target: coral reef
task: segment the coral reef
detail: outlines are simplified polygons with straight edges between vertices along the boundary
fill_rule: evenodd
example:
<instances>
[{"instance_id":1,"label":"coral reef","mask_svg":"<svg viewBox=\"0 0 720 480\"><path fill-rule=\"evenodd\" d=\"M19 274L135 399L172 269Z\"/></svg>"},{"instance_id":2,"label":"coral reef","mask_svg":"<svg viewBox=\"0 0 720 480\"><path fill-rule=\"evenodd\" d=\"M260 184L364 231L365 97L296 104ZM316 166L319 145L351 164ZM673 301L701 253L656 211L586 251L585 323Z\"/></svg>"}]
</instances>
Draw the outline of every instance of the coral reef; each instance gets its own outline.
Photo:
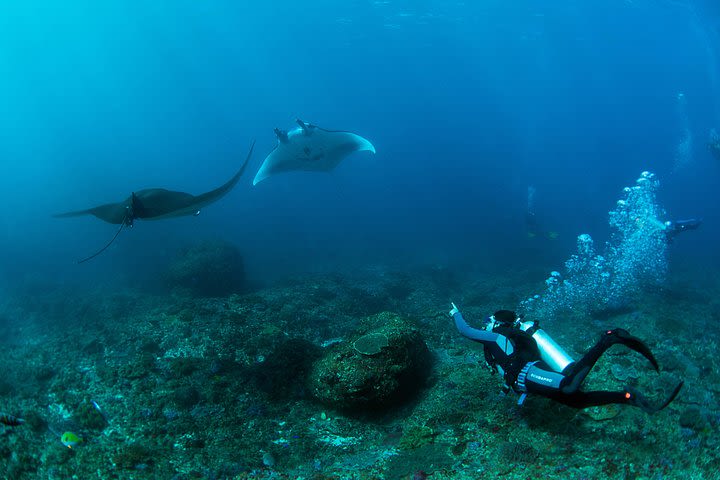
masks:
<instances>
[{"instance_id":1,"label":"coral reef","mask_svg":"<svg viewBox=\"0 0 720 480\"><path fill-rule=\"evenodd\" d=\"M299 277L271 288L217 298L168 296L138 291L47 289L9 299L0 312L12 326L1 339L4 370L0 391L0 411L26 420L13 428L0 426L0 477L16 480L80 478L241 479L389 479L430 478L434 480L491 478L604 479L714 478L720 466L720 381L717 348L718 278L698 271L666 282L664 289L645 292L634 311L617 313L611 321L649 340L664 370L660 375L649 369L646 360L615 347L597 364L588 380L593 389L614 389L626 381L653 398L662 398L681 376L687 381L681 396L664 411L652 416L627 406L577 411L531 395L520 408L514 396L501 394L500 379L486 370L481 349L459 336L447 314L446 281L452 282L453 298L466 299L468 320L479 319L520 295L511 285L523 286L524 272L440 274L436 268L403 274L376 268L351 275L330 274ZM594 343L605 319L581 324L559 320L552 325L552 336L570 351L580 352ZM387 338L387 346L370 356L356 351L357 340L369 334ZM369 294L394 311L366 314L360 302ZM67 430L84 440L70 449L60 441Z\"/></svg>"}]
</instances>

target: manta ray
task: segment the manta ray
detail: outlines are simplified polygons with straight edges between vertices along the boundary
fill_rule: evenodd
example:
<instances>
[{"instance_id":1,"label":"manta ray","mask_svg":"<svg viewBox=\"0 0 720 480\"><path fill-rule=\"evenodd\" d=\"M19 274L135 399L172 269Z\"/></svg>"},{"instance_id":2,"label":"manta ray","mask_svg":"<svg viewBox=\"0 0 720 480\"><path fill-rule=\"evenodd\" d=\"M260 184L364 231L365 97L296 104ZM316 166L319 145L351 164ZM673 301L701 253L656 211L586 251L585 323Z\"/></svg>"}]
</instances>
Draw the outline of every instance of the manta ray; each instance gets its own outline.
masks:
<instances>
[{"instance_id":1,"label":"manta ray","mask_svg":"<svg viewBox=\"0 0 720 480\"><path fill-rule=\"evenodd\" d=\"M298 127L288 132L277 128L274 131L277 137L278 142L275 148L265 159L253 181L254 186L273 174L290 171L329 171L333 169L345 158L351 153L361 151L369 151L375 154L375 148L370 141L354 133L343 131L334 131L326 130L298 119Z\"/></svg>"},{"instance_id":2,"label":"manta ray","mask_svg":"<svg viewBox=\"0 0 720 480\"><path fill-rule=\"evenodd\" d=\"M233 189L243 174L254 149L255 142L253 141L245 160L236 174L224 184L217 188L199 195L193 195L189 193L158 188L145 189L132 192L130 196L121 202L104 204L87 209L52 215L57 218L62 218L86 215L92 215L106 222L121 226L111 241L95 254L80 261L79 263L89 260L100 254L112 244L124 227L132 227L135 219L150 220L158 220L191 215L196 216L200 214L200 209L217 201Z\"/></svg>"}]
</instances>

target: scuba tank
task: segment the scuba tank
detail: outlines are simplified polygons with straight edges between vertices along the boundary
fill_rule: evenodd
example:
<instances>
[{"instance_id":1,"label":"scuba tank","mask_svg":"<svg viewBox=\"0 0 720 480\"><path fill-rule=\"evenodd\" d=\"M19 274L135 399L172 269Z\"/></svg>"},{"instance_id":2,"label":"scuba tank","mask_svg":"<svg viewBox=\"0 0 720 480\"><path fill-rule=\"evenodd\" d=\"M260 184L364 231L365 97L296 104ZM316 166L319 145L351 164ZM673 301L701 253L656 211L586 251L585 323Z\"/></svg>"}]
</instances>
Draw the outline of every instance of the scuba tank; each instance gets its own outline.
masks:
<instances>
[{"instance_id":1,"label":"scuba tank","mask_svg":"<svg viewBox=\"0 0 720 480\"><path fill-rule=\"evenodd\" d=\"M532 337L536 342L542 361L546 363L553 371L560 373L571 364L574 363L574 359L548 335L544 330L540 329L538 322L534 321L528 321L522 322L522 319L514 312L507 310L501 310L485 319L485 329L488 331L495 331L495 328L502 325L520 329ZM511 349L507 354L513 353Z\"/></svg>"},{"instance_id":2,"label":"scuba tank","mask_svg":"<svg viewBox=\"0 0 720 480\"><path fill-rule=\"evenodd\" d=\"M541 359L551 368L556 372L560 373L571 364L575 362L572 357L549 336L544 330L540 329L538 323L531 321L521 322L518 319L517 324L519 328L529 334L536 342L541 355Z\"/></svg>"}]
</instances>

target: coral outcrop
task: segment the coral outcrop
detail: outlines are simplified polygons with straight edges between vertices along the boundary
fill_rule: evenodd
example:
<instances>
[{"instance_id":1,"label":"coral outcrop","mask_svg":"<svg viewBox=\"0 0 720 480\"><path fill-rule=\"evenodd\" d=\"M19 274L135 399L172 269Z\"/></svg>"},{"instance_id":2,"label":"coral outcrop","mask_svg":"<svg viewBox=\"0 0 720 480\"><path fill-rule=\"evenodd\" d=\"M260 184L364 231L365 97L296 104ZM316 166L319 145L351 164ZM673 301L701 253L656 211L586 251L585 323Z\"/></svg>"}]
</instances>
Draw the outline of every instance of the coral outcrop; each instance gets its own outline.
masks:
<instances>
[{"instance_id":1,"label":"coral outcrop","mask_svg":"<svg viewBox=\"0 0 720 480\"><path fill-rule=\"evenodd\" d=\"M344 342L330 348L324 357L315 364L309 379L310 391L317 400L332 407L342 410L378 410L395 405L417 394L423 387L431 366L431 355L420 332L407 320L395 314L384 312L365 319L361 329L367 330L356 336L355 341ZM372 348L370 354L361 351L356 347L358 340L362 346L367 338L382 339L383 347Z\"/></svg>"}]
</instances>

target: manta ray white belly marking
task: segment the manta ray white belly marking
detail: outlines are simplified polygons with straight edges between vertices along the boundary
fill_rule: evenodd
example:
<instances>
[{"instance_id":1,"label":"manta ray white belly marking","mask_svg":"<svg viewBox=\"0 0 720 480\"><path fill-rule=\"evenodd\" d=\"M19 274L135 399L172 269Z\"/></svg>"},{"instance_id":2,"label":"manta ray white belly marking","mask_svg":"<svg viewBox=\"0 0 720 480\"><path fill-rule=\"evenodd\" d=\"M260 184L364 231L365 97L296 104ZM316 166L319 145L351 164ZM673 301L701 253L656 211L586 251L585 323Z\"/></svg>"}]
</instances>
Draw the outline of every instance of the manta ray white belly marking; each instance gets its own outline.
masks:
<instances>
[{"instance_id":1,"label":"manta ray white belly marking","mask_svg":"<svg viewBox=\"0 0 720 480\"><path fill-rule=\"evenodd\" d=\"M298 127L288 132L275 128L278 143L275 149L266 157L253 182L253 186L274 174L292 171L329 171L333 169L345 158L353 152L368 151L375 153L375 148L370 141L354 133L342 131L330 131L297 119Z\"/></svg>"}]
</instances>

